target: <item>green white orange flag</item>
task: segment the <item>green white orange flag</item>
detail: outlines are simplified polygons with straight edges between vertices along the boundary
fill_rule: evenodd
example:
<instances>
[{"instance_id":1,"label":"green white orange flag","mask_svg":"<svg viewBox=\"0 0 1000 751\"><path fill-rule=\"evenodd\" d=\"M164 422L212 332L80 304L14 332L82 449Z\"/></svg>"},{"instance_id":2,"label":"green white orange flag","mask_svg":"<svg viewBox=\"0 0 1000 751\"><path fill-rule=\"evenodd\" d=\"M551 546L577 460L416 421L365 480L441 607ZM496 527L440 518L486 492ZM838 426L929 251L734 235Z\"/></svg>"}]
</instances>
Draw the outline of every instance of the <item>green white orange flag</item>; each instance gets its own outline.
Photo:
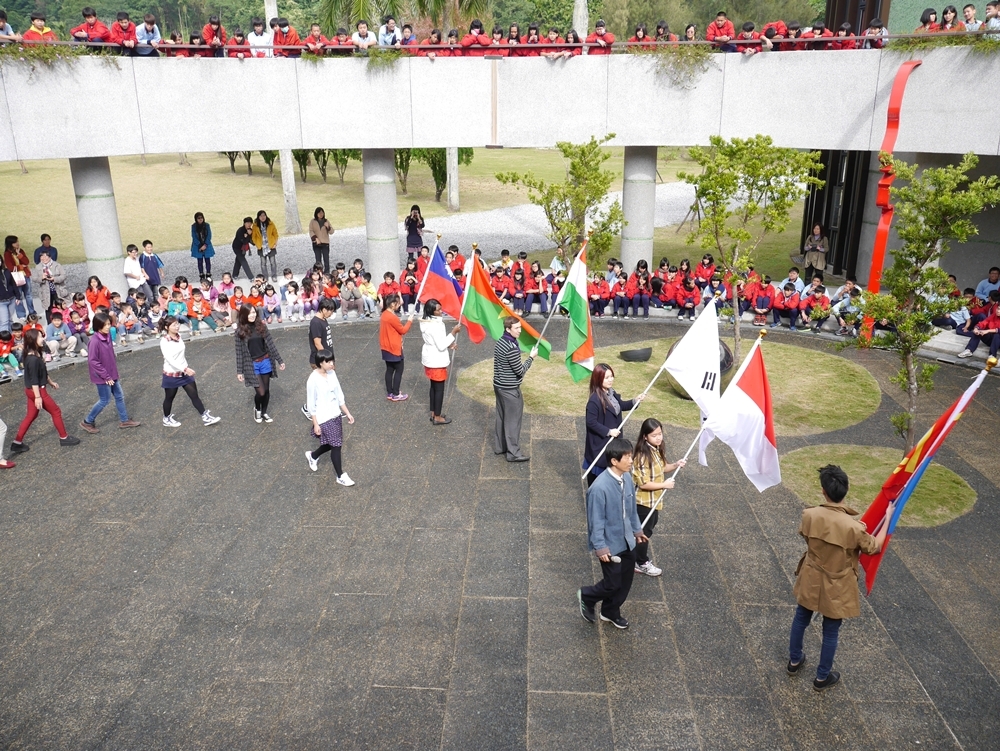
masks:
<instances>
[{"instance_id":1,"label":"green white orange flag","mask_svg":"<svg viewBox=\"0 0 1000 751\"><path fill-rule=\"evenodd\" d=\"M555 304L563 307L568 314L570 323L567 342L566 357L566 364L572 378L577 382L590 377L594 368L594 346L587 290L586 241L570 267L565 283L561 289Z\"/></svg>"},{"instance_id":2,"label":"green white orange flag","mask_svg":"<svg viewBox=\"0 0 1000 751\"><path fill-rule=\"evenodd\" d=\"M495 341L504 334L503 319L507 316L513 316L521 320L522 328L518 343L522 351L528 351L537 344L539 355L548 360L550 356L551 346L545 339L541 339L538 332L497 298L484 267L476 260L476 256L472 254L466 265L467 286L464 313L464 318L483 327Z\"/></svg>"}]
</instances>

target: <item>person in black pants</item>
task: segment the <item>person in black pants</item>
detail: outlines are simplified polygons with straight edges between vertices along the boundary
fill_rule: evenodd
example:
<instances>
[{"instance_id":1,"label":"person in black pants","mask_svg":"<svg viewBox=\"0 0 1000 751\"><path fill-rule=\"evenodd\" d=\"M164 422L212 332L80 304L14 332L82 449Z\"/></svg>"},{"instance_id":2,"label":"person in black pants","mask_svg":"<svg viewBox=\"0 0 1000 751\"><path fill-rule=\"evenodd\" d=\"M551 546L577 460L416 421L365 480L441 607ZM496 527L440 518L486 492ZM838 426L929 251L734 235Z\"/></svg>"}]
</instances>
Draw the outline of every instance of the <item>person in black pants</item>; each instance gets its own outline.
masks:
<instances>
[{"instance_id":1,"label":"person in black pants","mask_svg":"<svg viewBox=\"0 0 1000 751\"><path fill-rule=\"evenodd\" d=\"M254 276L247 260L247 255L253 247L251 237L253 226L253 221L252 217L244 217L243 224L237 231L232 246L235 258L232 276L234 280L239 279L239 274L241 269L244 271L248 279L253 279Z\"/></svg>"},{"instance_id":2,"label":"person in black pants","mask_svg":"<svg viewBox=\"0 0 1000 751\"><path fill-rule=\"evenodd\" d=\"M643 532L636 508L635 488L631 475L633 446L628 440L618 437L612 440L604 454L609 466L587 490L588 545L601 562L603 579L596 584L578 589L577 596L582 617L593 624L597 619L595 605L601 601L600 619L620 629L627 629L629 624L619 611L627 598L633 581L637 544L648 543L648 538Z\"/></svg>"}]
</instances>

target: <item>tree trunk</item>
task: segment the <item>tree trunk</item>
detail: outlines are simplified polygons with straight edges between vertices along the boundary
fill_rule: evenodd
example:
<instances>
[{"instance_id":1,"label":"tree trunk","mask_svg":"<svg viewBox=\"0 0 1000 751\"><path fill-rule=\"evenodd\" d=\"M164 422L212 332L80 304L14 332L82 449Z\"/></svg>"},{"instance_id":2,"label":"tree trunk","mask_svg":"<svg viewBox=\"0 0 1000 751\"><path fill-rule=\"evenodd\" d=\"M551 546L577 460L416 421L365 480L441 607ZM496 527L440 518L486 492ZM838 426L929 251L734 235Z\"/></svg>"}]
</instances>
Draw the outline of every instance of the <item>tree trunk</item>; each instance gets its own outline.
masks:
<instances>
[{"instance_id":1,"label":"tree trunk","mask_svg":"<svg viewBox=\"0 0 1000 751\"><path fill-rule=\"evenodd\" d=\"M733 351L735 367L739 368L742 362L741 353L741 317L739 314L739 304L737 299L734 299L734 305L733 309L734 313L734 346Z\"/></svg>"},{"instance_id":2,"label":"tree trunk","mask_svg":"<svg viewBox=\"0 0 1000 751\"><path fill-rule=\"evenodd\" d=\"M906 453L909 453L913 448L915 444L916 427L915 422L917 405L918 389L916 367L913 354L909 352L905 357L905 366L907 374L907 392L908 400L907 404L908 418L906 437Z\"/></svg>"}]
</instances>

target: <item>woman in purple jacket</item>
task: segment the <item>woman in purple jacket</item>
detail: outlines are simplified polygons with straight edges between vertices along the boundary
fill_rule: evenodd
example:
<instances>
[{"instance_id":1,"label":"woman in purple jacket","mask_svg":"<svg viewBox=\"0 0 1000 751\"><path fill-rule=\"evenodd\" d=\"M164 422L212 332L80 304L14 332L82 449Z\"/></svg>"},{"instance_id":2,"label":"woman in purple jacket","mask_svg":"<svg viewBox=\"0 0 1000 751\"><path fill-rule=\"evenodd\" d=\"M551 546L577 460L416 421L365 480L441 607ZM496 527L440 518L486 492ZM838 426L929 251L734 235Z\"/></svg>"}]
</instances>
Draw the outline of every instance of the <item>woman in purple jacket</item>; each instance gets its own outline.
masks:
<instances>
[{"instance_id":1,"label":"woman in purple jacket","mask_svg":"<svg viewBox=\"0 0 1000 751\"><path fill-rule=\"evenodd\" d=\"M119 427L123 429L140 426L140 423L129 419L120 382L111 334L111 320L107 313L99 312L94 315L93 322L94 335L90 339L90 345L88 351L88 364L90 379L97 387L99 400L80 424L85 431L92 434L100 432L95 423L97 417L114 397L120 421Z\"/></svg>"}]
</instances>

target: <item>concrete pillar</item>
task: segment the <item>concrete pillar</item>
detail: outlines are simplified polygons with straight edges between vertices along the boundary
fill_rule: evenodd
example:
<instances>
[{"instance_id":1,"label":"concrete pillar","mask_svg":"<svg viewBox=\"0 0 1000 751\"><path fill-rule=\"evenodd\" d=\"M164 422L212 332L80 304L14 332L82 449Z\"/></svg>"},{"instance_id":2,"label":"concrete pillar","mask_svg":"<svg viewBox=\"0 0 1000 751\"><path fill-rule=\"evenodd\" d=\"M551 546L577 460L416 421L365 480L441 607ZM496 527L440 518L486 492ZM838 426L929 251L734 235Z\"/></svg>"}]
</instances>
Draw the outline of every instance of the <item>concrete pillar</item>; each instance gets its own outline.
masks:
<instances>
[{"instance_id":1,"label":"concrete pillar","mask_svg":"<svg viewBox=\"0 0 1000 751\"><path fill-rule=\"evenodd\" d=\"M458 147L447 147L446 152L447 186L447 203L449 211L460 211L459 198Z\"/></svg>"},{"instance_id":2,"label":"concrete pillar","mask_svg":"<svg viewBox=\"0 0 1000 751\"><path fill-rule=\"evenodd\" d=\"M587 0L575 0L572 20L574 28L583 40L588 36L589 29L588 5Z\"/></svg>"},{"instance_id":3,"label":"concrete pillar","mask_svg":"<svg viewBox=\"0 0 1000 751\"><path fill-rule=\"evenodd\" d=\"M382 279L385 272L390 271L398 275L401 261L399 237L395 166L393 149L363 149L362 154L366 229L368 256L365 266L372 274L373 281Z\"/></svg>"},{"instance_id":4,"label":"concrete pillar","mask_svg":"<svg viewBox=\"0 0 1000 751\"><path fill-rule=\"evenodd\" d=\"M882 176L878 152L872 152L869 165L868 181L855 272L858 283L863 287L867 287L869 282L875 238L882 211L876 204L879 182ZM899 247L899 240L893 225L890 229L886 252L884 258L883 269L893 265L892 248ZM904 161L912 162L914 154L900 152L895 155Z\"/></svg>"},{"instance_id":5,"label":"concrete pillar","mask_svg":"<svg viewBox=\"0 0 1000 751\"><path fill-rule=\"evenodd\" d=\"M656 193L657 146L626 146L624 156L624 169L622 206L626 223L622 231L621 258L625 270L630 274L640 259L645 259L652 270L653 237Z\"/></svg>"},{"instance_id":6,"label":"concrete pillar","mask_svg":"<svg viewBox=\"0 0 1000 751\"><path fill-rule=\"evenodd\" d=\"M281 175L284 198L285 224L285 234L299 234L303 232L298 210L295 177L297 165L290 149L279 150L279 167Z\"/></svg>"},{"instance_id":7,"label":"concrete pillar","mask_svg":"<svg viewBox=\"0 0 1000 751\"><path fill-rule=\"evenodd\" d=\"M69 159L70 167L87 266L88 275L97 275L104 285L124 296L128 289L123 272L123 250L109 161L107 157Z\"/></svg>"}]
</instances>

